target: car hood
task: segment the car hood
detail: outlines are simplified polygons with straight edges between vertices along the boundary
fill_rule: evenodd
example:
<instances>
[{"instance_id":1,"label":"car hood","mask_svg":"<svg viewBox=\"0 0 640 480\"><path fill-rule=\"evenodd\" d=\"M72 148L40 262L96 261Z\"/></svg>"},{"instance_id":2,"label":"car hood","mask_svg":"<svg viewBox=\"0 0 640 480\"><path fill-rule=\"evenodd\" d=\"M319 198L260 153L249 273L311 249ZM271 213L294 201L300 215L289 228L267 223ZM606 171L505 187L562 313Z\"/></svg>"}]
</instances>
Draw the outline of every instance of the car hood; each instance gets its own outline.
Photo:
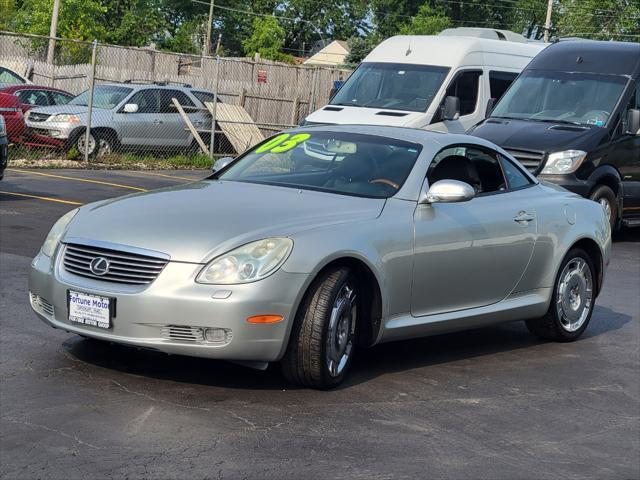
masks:
<instances>
[{"instance_id":1,"label":"car hood","mask_svg":"<svg viewBox=\"0 0 640 480\"><path fill-rule=\"evenodd\" d=\"M582 126L557 123L510 119L490 118L481 123L468 132L469 134L486 139L506 149L540 151L547 153L571 149L590 151L607 138L608 132L605 128L594 126Z\"/></svg>"},{"instance_id":2,"label":"car hood","mask_svg":"<svg viewBox=\"0 0 640 480\"><path fill-rule=\"evenodd\" d=\"M35 107L30 110L31 112L47 114L51 115L60 114L84 114L88 112L88 107L81 105L71 105L68 104L64 105L59 105L44 107Z\"/></svg>"},{"instance_id":3,"label":"car hood","mask_svg":"<svg viewBox=\"0 0 640 480\"><path fill-rule=\"evenodd\" d=\"M416 112L393 110L378 108L359 107L336 105L329 105L310 114L305 120L312 123L341 124L377 125L394 126L405 126L419 120L424 120L425 116L425 112Z\"/></svg>"},{"instance_id":4,"label":"car hood","mask_svg":"<svg viewBox=\"0 0 640 480\"><path fill-rule=\"evenodd\" d=\"M194 183L102 201L82 207L69 226L64 241L74 238L90 239L152 250L170 255L172 261L203 263L216 256L248 242L272 236L290 236L302 230L352 221L376 218L381 212L386 200L357 197L283 187L227 181L206 180Z\"/></svg>"}]
</instances>

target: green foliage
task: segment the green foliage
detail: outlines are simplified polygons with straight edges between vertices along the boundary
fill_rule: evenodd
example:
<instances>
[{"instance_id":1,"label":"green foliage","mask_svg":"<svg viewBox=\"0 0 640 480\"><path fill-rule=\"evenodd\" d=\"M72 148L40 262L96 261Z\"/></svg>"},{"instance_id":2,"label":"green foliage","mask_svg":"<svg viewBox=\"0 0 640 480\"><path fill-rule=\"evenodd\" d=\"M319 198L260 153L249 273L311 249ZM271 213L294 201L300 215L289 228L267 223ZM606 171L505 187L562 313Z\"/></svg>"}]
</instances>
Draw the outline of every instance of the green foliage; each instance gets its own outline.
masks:
<instances>
[{"instance_id":1,"label":"green foliage","mask_svg":"<svg viewBox=\"0 0 640 480\"><path fill-rule=\"evenodd\" d=\"M450 18L445 15L442 9L435 9L425 2L418 10L415 16L412 17L410 22L400 27L399 33L405 35L434 35L449 27L451 23Z\"/></svg>"},{"instance_id":2,"label":"green foliage","mask_svg":"<svg viewBox=\"0 0 640 480\"><path fill-rule=\"evenodd\" d=\"M556 24L556 31L559 36L579 36L602 40L615 40L640 41L640 1L636 0L562 0L558 6L559 13Z\"/></svg>"},{"instance_id":3,"label":"green foliage","mask_svg":"<svg viewBox=\"0 0 640 480\"><path fill-rule=\"evenodd\" d=\"M174 30L173 35L159 41L158 46L162 49L175 52L195 54L201 53L205 35L206 37L204 18L197 17L196 19L181 23L179 27Z\"/></svg>"},{"instance_id":4,"label":"green foliage","mask_svg":"<svg viewBox=\"0 0 640 480\"><path fill-rule=\"evenodd\" d=\"M253 31L250 37L246 39L243 43L244 50L246 55L252 56L258 53L261 58L292 63L294 58L291 55L283 53L282 49L284 45L286 33L284 29L274 17L260 17L253 20Z\"/></svg>"},{"instance_id":5,"label":"green foliage","mask_svg":"<svg viewBox=\"0 0 640 480\"><path fill-rule=\"evenodd\" d=\"M345 64L348 66L354 66L361 62L382 40L382 39L377 32L373 32L365 37L359 37L355 36L350 38L347 43L350 49L350 52L345 59Z\"/></svg>"},{"instance_id":6,"label":"green foliage","mask_svg":"<svg viewBox=\"0 0 640 480\"><path fill-rule=\"evenodd\" d=\"M16 10L16 4L15 0L0 0L0 30L12 30L14 17Z\"/></svg>"},{"instance_id":7,"label":"green foliage","mask_svg":"<svg viewBox=\"0 0 640 480\"><path fill-rule=\"evenodd\" d=\"M107 12L104 19L107 30L105 41L118 45L143 47L147 45L153 39L160 36L166 24L165 19L160 8L162 4L157 0L101 0Z\"/></svg>"}]
</instances>

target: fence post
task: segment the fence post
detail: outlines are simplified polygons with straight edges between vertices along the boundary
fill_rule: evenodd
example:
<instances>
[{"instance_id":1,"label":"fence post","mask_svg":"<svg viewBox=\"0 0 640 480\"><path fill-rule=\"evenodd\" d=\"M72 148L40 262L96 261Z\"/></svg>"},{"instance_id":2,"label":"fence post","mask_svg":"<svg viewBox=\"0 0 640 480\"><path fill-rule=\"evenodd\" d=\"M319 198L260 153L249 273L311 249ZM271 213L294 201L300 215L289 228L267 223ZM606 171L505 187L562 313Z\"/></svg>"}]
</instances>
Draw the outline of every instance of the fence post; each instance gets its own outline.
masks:
<instances>
[{"instance_id":1,"label":"fence post","mask_svg":"<svg viewBox=\"0 0 640 480\"><path fill-rule=\"evenodd\" d=\"M214 101L212 107L211 133L209 153L210 158L212 161L212 168L214 161L215 144L216 124L216 114L218 98L219 84L220 70L221 66L220 57L216 55L216 69L214 87Z\"/></svg>"},{"instance_id":2,"label":"fence post","mask_svg":"<svg viewBox=\"0 0 640 480\"><path fill-rule=\"evenodd\" d=\"M312 83L312 92L310 102L310 109L309 114L316 110L316 99L318 87L319 67L315 67L314 72Z\"/></svg>"},{"instance_id":3,"label":"fence post","mask_svg":"<svg viewBox=\"0 0 640 480\"><path fill-rule=\"evenodd\" d=\"M245 104L246 96L246 89L243 87L240 94L238 103L239 105L240 106L244 108Z\"/></svg>"},{"instance_id":4,"label":"fence post","mask_svg":"<svg viewBox=\"0 0 640 480\"><path fill-rule=\"evenodd\" d=\"M300 97L296 96L293 102L293 104L291 116L291 122L290 120L291 125L297 125L298 121L299 106L300 102Z\"/></svg>"},{"instance_id":5,"label":"fence post","mask_svg":"<svg viewBox=\"0 0 640 480\"><path fill-rule=\"evenodd\" d=\"M97 43L97 40L92 41L92 55L90 75L89 95L88 104L88 109L87 124L85 132L84 153L84 159L87 164L89 161L89 145L90 131L92 123L92 117L93 103L95 79ZM94 148L98 149L97 153L99 153L100 146L97 138L94 138L95 144Z\"/></svg>"}]
</instances>

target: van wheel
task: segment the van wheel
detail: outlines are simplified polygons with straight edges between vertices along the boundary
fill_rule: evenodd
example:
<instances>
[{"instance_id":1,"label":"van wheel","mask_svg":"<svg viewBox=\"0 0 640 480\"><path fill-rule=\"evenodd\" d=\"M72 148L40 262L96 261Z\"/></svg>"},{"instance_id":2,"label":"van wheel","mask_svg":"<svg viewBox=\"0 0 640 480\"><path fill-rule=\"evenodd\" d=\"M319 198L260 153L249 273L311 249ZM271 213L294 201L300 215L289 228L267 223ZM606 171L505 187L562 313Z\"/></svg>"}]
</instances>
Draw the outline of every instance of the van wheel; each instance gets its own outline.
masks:
<instances>
[{"instance_id":1,"label":"van wheel","mask_svg":"<svg viewBox=\"0 0 640 480\"><path fill-rule=\"evenodd\" d=\"M303 301L296 317L287 351L281 363L282 370L286 379L292 383L317 388L329 388L338 385L346 376L352 361L356 344L356 324L358 317L359 304L358 287L356 275L349 268L341 267L326 272L312 284Z\"/></svg>"},{"instance_id":2,"label":"van wheel","mask_svg":"<svg viewBox=\"0 0 640 480\"><path fill-rule=\"evenodd\" d=\"M547 313L541 318L527 320L526 325L530 332L539 337L555 341L564 342L574 341L582 334L587 327L593 311L595 300L595 270L592 260L584 250L575 248L569 251L561 264L555 283L551 301Z\"/></svg>"},{"instance_id":3,"label":"van wheel","mask_svg":"<svg viewBox=\"0 0 640 480\"><path fill-rule=\"evenodd\" d=\"M614 230L617 222L618 207L616 195L611 188L605 185L600 185L592 192L589 198L601 204L609 220L612 230Z\"/></svg>"}]
</instances>

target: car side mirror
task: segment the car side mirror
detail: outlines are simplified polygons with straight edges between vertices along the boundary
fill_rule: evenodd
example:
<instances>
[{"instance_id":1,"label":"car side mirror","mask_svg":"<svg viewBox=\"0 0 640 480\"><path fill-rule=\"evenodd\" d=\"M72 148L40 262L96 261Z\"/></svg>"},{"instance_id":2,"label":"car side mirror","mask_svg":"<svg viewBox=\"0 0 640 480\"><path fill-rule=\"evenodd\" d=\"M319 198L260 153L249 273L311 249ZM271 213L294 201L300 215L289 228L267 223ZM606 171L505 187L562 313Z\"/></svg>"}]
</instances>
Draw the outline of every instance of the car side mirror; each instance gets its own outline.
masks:
<instances>
[{"instance_id":1,"label":"car side mirror","mask_svg":"<svg viewBox=\"0 0 640 480\"><path fill-rule=\"evenodd\" d=\"M487 102L485 113L485 118L489 118L491 114L497 100L496 98L489 98Z\"/></svg>"},{"instance_id":2,"label":"car side mirror","mask_svg":"<svg viewBox=\"0 0 640 480\"><path fill-rule=\"evenodd\" d=\"M629 109L627 115L627 126L626 133L633 135L640 135L640 109Z\"/></svg>"},{"instance_id":3,"label":"car side mirror","mask_svg":"<svg viewBox=\"0 0 640 480\"><path fill-rule=\"evenodd\" d=\"M130 104L125 104L124 109L124 113L137 113L139 109L139 108L138 104L128 103Z\"/></svg>"},{"instance_id":4,"label":"car side mirror","mask_svg":"<svg viewBox=\"0 0 640 480\"><path fill-rule=\"evenodd\" d=\"M459 118L460 110L460 98L453 96L447 96L445 99L443 109L443 120L455 120Z\"/></svg>"},{"instance_id":5,"label":"car side mirror","mask_svg":"<svg viewBox=\"0 0 640 480\"><path fill-rule=\"evenodd\" d=\"M436 181L427 191L423 191L419 203L421 204L444 203L449 203L464 202L473 199L475 195L475 191L473 187L467 183L456 180L448 179Z\"/></svg>"},{"instance_id":6,"label":"car side mirror","mask_svg":"<svg viewBox=\"0 0 640 480\"><path fill-rule=\"evenodd\" d=\"M217 172L221 170L231 163L235 160L233 157L222 157L213 163L212 168L212 172Z\"/></svg>"}]
</instances>

